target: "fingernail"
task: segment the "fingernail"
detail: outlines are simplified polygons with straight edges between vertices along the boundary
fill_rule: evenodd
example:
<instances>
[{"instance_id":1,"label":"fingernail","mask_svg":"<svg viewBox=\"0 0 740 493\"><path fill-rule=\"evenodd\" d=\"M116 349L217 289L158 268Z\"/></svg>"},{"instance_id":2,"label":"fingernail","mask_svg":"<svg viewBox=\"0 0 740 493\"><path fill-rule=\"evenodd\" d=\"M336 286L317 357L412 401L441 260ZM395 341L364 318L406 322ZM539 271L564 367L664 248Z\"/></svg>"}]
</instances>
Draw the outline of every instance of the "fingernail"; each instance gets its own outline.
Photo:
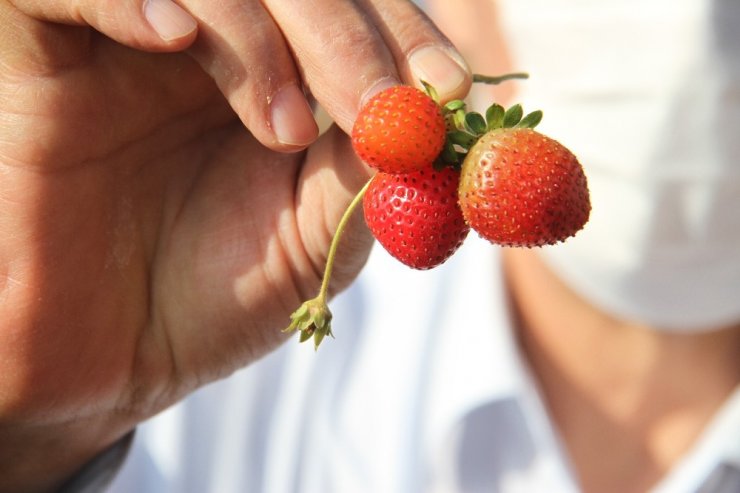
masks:
<instances>
[{"instance_id":1,"label":"fingernail","mask_svg":"<svg viewBox=\"0 0 740 493\"><path fill-rule=\"evenodd\" d=\"M197 28L197 22L191 15L178 5L170 0L147 0L144 5L144 16L152 27L164 41L169 41L183 37L189 34Z\"/></svg>"},{"instance_id":2,"label":"fingernail","mask_svg":"<svg viewBox=\"0 0 740 493\"><path fill-rule=\"evenodd\" d=\"M371 98L378 93L388 88L397 86L402 84L398 79L394 77L389 76L381 78L377 81L366 90L363 94L361 98L360 104L360 108L364 107Z\"/></svg>"},{"instance_id":3,"label":"fingernail","mask_svg":"<svg viewBox=\"0 0 740 493\"><path fill-rule=\"evenodd\" d=\"M318 128L310 107L302 91L295 84L288 84L279 90L274 96L271 102L271 123L277 139L282 144L298 146L306 146L315 140L318 135Z\"/></svg>"},{"instance_id":4,"label":"fingernail","mask_svg":"<svg viewBox=\"0 0 740 493\"><path fill-rule=\"evenodd\" d=\"M435 45L429 45L416 49L409 57L409 65L415 77L432 85L442 97L453 94L465 83L469 76L467 65L459 56L451 51Z\"/></svg>"}]
</instances>

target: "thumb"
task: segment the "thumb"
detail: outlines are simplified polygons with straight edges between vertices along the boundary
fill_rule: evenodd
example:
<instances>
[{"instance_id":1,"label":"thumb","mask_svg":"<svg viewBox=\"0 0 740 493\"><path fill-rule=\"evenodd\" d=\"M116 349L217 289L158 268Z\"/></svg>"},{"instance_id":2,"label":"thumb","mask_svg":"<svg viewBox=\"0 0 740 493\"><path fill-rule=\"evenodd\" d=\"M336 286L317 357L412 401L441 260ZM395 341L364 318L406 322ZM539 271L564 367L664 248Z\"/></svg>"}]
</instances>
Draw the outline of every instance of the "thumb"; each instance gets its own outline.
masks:
<instances>
[{"instance_id":1,"label":"thumb","mask_svg":"<svg viewBox=\"0 0 740 493\"><path fill-rule=\"evenodd\" d=\"M13 0L14 5L24 13L39 20L74 25L87 25L120 43L133 48L146 51L179 51L185 49L195 40L198 26L194 17L174 0Z\"/></svg>"}]
</instances>

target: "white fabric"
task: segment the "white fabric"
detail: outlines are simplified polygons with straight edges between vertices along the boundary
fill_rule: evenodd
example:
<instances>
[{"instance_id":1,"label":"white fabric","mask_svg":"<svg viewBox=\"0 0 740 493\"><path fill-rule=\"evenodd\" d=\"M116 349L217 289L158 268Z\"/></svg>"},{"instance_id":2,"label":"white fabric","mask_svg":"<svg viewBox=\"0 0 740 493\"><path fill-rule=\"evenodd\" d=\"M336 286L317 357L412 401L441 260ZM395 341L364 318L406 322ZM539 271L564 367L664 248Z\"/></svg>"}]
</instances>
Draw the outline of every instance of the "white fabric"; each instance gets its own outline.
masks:
<instances>
[{"instance_id":1,"label":"white fabric","mask_svg":"<svg viewBox=\"0 0 740 493\"><path fill-rule=\"evenodd\" d=\"M541 129L575 150L584 165L592 193L593 208L590 223L572 241L545 251L547 261L582 294L611 312L672 330L687 331L726 324L740 318L740 71L740 3L735 0L501 0L502 17L518 68L532 73L520 96L528 107L545 109Z\"/></svg>"},{"instance_id":2,"label":"white fabric","mask_svg":"<svg viewBox=\"0 0 740 493\"><path fill-rule=\"evenodd\" d=\"M276 352L230 378L207 386L180 404L139 427L129 459L108 493L290 493L430 493L480 492L513 493L570 493L578 491L565 455L545 413L531 377L519 357L514 343L495 248L472 237L460 252L441 268L426 273L408 270L377 248L359 281L333 303L336 339L325 340L318 352L293 340ZM656 493L693 493L718 464L725 462L740 464L740 390L684 463Z\"/></svg>"},{"instance_id":3,"label":"white fabric","mask_svg":"<svg viewBox=\"0 0 740 493\"><path fill-rule=\"evenodd\" d=\"M498 468L486 466L479 473L495 472L498 478L480 478L488 483L502 479L523 491L520 485L563 484L561 491L574 491L566 467L561 463L558 446L510 340L508 317L493 248L473 237L460 254L439 269L421 273L405 268L377 249L359 281L333 303L336 339L324 341L318 353L294 341L247 369L198 391L192 398L139 427L132 453L111 492L171 493L204 492L357 492L409 493L431 491L430 481L452 484L458 480L454 472L429 468L442 456L440 448L448 445L470 416L493 404L507 419L485 425L489 435L507 434L523 443L493 441L496 455L509 460Z\"/></svg>"}]
</instances>

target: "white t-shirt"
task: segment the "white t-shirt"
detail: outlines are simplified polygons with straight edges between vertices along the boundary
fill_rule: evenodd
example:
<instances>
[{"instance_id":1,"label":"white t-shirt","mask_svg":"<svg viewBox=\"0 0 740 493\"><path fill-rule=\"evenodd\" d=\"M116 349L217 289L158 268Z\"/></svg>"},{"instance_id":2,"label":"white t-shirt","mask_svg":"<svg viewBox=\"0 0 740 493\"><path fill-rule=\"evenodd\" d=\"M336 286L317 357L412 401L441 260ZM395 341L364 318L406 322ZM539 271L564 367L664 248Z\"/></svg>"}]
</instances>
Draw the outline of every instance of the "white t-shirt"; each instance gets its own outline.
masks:
<instances>
[{"instance_id":1,"label":"white t-shirt","mask_svg":"<svg viewBox=\"0 0 740 493\"><path fill-rule=\"evenodd\" d=\"M494 485L505 487L504 491L543 491L536 485L559 485L553 491L576 491L531 381L520 361L510 334L510 323L495 247L472 237L462 250L439 269L426 272L411 271L376 248L359 280L333 303L335 339L326 340L316 354L310 346L291 341L278 351L228 379L202 389L181 404L139 427L128 461L111 491L149 493L228 492L405 493L454 490L452 485L463 480L463 491L495 491Z\"/></svg>"},{"instance_id":2,"label":"white t-shirt","mask_svg":"<svg viewBox=\"0 0 740 493\"><path fill-rule=\"evenodd\" d=\"M126 463L108 492L113 493L260 493L379 493L448 492L565 493L578 491L562 448L543 408L537 389L513 342L497 249L472 236L461 251L439 269L426 272L410 271L376 248L359 280L333 303L335 339L325 340L318 352L293 340L264 359L230 377L203 388L178 405L140 426ZM665 493L694 493L716 468L726 481L740 478L740 446L740 392L736 392L686 459L656 492Z\"/></svg>"}]
</instances>

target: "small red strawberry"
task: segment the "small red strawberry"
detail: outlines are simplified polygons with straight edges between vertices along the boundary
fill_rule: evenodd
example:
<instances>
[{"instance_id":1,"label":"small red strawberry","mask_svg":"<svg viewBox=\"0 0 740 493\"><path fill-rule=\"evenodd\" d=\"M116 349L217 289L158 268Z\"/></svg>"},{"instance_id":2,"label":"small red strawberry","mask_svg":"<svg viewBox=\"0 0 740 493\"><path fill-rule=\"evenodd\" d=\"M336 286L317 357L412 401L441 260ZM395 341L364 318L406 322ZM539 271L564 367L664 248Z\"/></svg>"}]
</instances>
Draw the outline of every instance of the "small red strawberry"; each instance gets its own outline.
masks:
<instances>
[{"instance_id":1,"label":"small red strawberry","mask_svg":"<svg viewBox=\"0 0 740 493\"><path fill-rule=\"evenodd\" d=\"M588 220L591 208L586 178L576 157L560 143L529 128L500 128L488 132L472 147L463 161L459 190L459 203L467 223L481 236L491 242L507 246L530 247L557 243L573 235L581 229Z\"/></svg>"},{"instance_id":2,"label":"small red strawberry","mask_svg":"<svg viewBox=\"0 0 740 493\"><path fill-rule=\"evenodd\" d=\"M427 169L400 175L379 172L373 179L363 199L365 220L373 235L391 255L406 265L416 269L430 269L443 263L459 248L469 231L457 203L457 192L459 181L459 173L451 168L435 171L429 163Z\"/></svg>"},{"instance_id":3,"label":"small red strawberry","mask_svg":"<svg viewBox=\"0 0 740 493\"><path fill-rule=\"evenodd\" d=\"M388 173L406 173L428 167L440 153L444 144L446 131L445 121L440 105L431 97L419 89L409 86L396 86L385 90L372 97L359 113L352 131L352 144L357 155L368 165L380 171Z\"/></svg>"}]
</instances>

